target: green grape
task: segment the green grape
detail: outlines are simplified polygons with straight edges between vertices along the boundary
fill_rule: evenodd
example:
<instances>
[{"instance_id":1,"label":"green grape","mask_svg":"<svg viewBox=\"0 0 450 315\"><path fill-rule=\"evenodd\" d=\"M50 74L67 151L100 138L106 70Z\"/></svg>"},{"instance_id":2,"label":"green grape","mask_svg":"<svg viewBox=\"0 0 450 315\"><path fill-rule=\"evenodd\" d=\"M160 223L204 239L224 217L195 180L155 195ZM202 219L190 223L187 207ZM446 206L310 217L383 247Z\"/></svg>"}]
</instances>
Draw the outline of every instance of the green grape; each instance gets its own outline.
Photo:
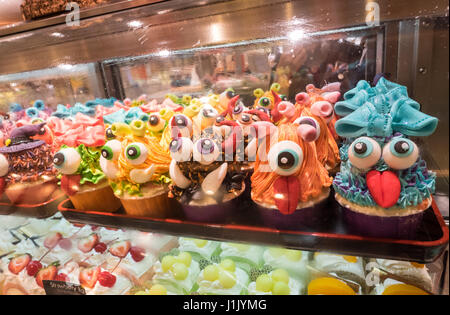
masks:
<instances>
[{"instance_id":1,"label":"green grape","mask_svg":"<svg viewBox=\"0 0 450 315\"><path fill-rule=\"evenodd\" d=\"M152 287L149 291L149 295L167 295L167 290L164 286L157 284L156 284L152 286Z\"/></svg>"},{"instance_id":2,"label":"green grape","mask_svg":"<svg viewBox=\"0 0 450 315\"><path fill-rule=\"evenodd\" d=\"M236 279L233 273L223 270L222 269L219 273L219 281L222 286L226 289L232 288L236 283Z\"/></svg>"},{"instance_id":3,"label":"green grape","mask_svg":"<svg viewBox=\"0 0 450 315\"><path fill-rule=\"evenodd\" d=\"M176 262L176 258L174 256L168 255L162 258L161 265L164 272L165 272L169 271Z\"/></svg>"},{"instance_id":4,"label":"green grape","mask_svg":"<svg viewBox=\"0 0 450 315\"><path fill-rule=\"evenodd\" d=\"M187 252L182 252L176 257L178 262L180 262L184 264L188 267L190 266L192 260L192 256Z\"/></svg>"},{"instance_id":5,"label":"green grape","mask_svg":"<svg viewBox=\"0 0 450 315\"><path fill-rule=\"evenodd\" d=\"M299 261L302 257L302 252L298 250L293 250L287 249L285 253L285 257L286 256L288 260L295 261Z\"/></svg>"},{"instance_id":6,"label":"green grape","mask_svg":"<svg viewBox=\"0 0 450 315\"><path fill-rule=\"evenodd\" d=\"M289 286L285 282L279 281L278 281L273 284L273 288L272 291L273 295L288 295L290 294L290 290Z\"/></svg>"},{"instance_id":7,"label":"green grape","mask_svg":"<svg viewBox=\"0 0 450 315\"><path fill-rule=\"evenodd\" d=\"M275 281L283 282L287 284L289 283L289 275L286 270L282 269L277 269L272 272L272 279Z\"/></svg>"},{"instance_id":8,"label":"green grape","mask_svg":"<svg viewBox=\"0 0 450 315\"><path fill-rule=\"evenodd\" d=\"M197 247L201 248L205 246L206 246L206 245L208 241L206 240L200 239L196 239L195 238L194 243Z\"/></svg>"},{"instance_id":9,"label":"green grape","mask_svg":"<svg viewBox=\"0 0 450 315\"><path fill-rule=\"evenodd\" d=\"M264 275L260 275L256 280L256 290L263 292L269 292L272 290L273 284L272 278L268 275L266 274L262 274Z\"/></svg>"},{"instance_id":10,"label":"green grape","mask_svg":"<svg viewBox=\"0 0 450 315\"><path fill-rule=\"evenodd\" d=\"M186 266L182 263L174 263L172 267L172 271L175 279L178 280L183 280L187 278L189 272Z\"/></svg>"},{"instance_id":11,"label":"green grape","mask_svg":"<svg viewBox=\"0 0 450 315\"><path fill-rule=\"evenodd\" d=\"M203 271L203 276L205 280L213 282L219 278L219 268L215 265L210 265L206 267L205 268Z\"/></svg>"},{"instance_id":12,"label":"green grape","mask_svg":"<svg viewBox=\"0 0 450 315\"><path fill-rule=\"evenodd\" d=\"M233 261L230 259L224 259L220 264L221 267L226 270L231 272L235 272L236 268L234 261Z\"/></svg>"}]
</instances>

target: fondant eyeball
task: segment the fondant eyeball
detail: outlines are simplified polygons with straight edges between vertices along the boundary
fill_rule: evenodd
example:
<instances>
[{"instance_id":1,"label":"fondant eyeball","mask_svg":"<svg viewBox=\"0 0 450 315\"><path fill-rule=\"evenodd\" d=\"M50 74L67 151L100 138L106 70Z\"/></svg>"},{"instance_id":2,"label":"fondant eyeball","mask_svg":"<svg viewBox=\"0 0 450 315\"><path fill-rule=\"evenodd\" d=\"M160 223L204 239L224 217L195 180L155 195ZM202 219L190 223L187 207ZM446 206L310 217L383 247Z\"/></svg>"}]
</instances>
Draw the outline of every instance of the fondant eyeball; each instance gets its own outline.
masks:
<instances>
[{"instance_id":1,"label":"fondant eyeball","mask_svg":"<svg viewBox=\"0 0 450 315\"><path fill-rule=\"evenodd\" d=\"M172 137L175 138L180 136L183 137L190 137L192 133L192 123L191 119L186 116L182 114L177 114L172 117L170 125L171 125L172 133Z\"/></svg>"},{"instance_id":2,"label":"fondant eyeball","mask_svg":"<svg viewBox=\"0 0 450 315\"><path fill-rule=\"evenodd\" d=\"M135 142L128 145L125 150L125 157L127 161L131 164L136 165L142 164L146 159L148 155L148 151L146 147L143 143L137 142Z\"/></svg>"},{"instance_id":3,"label":"fondant eyeball","mask_svg":"<svg viewBox=\"0 0 450 315\"><path fill-rule=\"evenodd\" d=\"M9 164L7 158L2 154L0 154L0 177L5 176L9 171Z\"/></svg>"},{"instance_id":4,"label":"fondant eyeball","mask_svg":"<svg viewBox=\"0 0 450 315\"><path fill-rule=\"evenodd\" d=\"M147 123L148 125L148 129L153 132L158 132L164 129L166 121L156 114L153 114L149 116L149 119Z\"/></svg>"},{"instance_id":5,"label":"fondant eyeball","mask_svg":"<svg viewBox=\"0 0 450 315\"><path fill-rule=\"evenodd\" d=\"M286 141L277 142L270 150L268 154L268 159L270 168L276 173L282 176L288 176L293 174L297 172L300 168L302 164L303 160L303 152L301 148L297 143L290 141Z\"/></svg>"},{"instance_id":6,"label":"fondant eyeball","mask_svg":"<svg viewBox=\"0 0 450 315\"><path fill-rule=\"evenodd\" d=\"M118 140L109 140L102 148L101 153L102 157L108 160L114 161L118 160L121 150L121 142Z\"/></svg>"},{"instance_id":7,"label":"fondant eyeball","mask_svg":"<svg viewBox=\"0 0 450 315\"><path fill-rule=\"evenodd\" d=\"M320 135L320 126L316 119L310 117L304 116L306 117L301 117L295 120L294 123L299 125L298 130L299 135L301 136L304 141L310 142L314 141L318 139Z\"/></svg>"},{"instance_id":8,"label":"fondant eyeball","mask_svg":"<svg viewBox=\"0 0 450 315\"><path fill-rule=\"evenodd\" d=\"M190 138L182 137L180 137L172 140L169 145L169 149L171 157L178 162L181 162L190 161L193 150L193 146L194 146Z\"/></svg>"},{"instance_id":9,"label":"fondant eyeball","mask_svg":"<svg viewBox=\"0 0 450 315\"><path fill-rule=\"evenodd\" d=\"M193 150L193 156L194 160L204 165L208 165L215 161L219 156L221 152L215 142L210 139L200 139L194 143Z\"/></svg>"},{"instance_id":10,"label":"fondant eyeball","mask_svg":"<svg viewBox=\"0 0 450 315\"><path fill-rule=\"evenodd\" d=\"M418 148L416 144L410 140L405 138L397 138L392 140L384 146L383 151L383 158L386 163L393 169L399 170L406 169L410 167L416 162L418 158L419 152Z\"/></svg>"},{"instance_id":11,"label":"fondant eyeball","mask_svg":"<svg viewBox=\"0 0 450 315\"><path fill-rule=\"evenodd\" d=\"M367 169L376 164L381 156L381 149L379 144L374 140L368 137L360 137L355 140L350 146L348 150L348 156L351 164L360 169Z\"/></svg>"},{"instance_id":12,"label":"fondant eyeball","mask_svg":"<svg viewBox=\"0 0 450 315\"><path fill-rule=\"evenodd\" d=\"M64 148L59 151L54 155L53 160L54 167L59 170L63 174L69 175L74 174L77 170L81 162L81 157L75 148Z\"/></svg>"},{"instance_id":13,"label":"fondant eyeball","mask_svg":"<svg viewBox=\"0 0 450 315\"><path fill-rule=\"evenodd\" d=\"M270 106L272 102L271 102L270 98L266 97L261 97L258 102L258 105L266 108Z\"/></svg>"}]
</instances>

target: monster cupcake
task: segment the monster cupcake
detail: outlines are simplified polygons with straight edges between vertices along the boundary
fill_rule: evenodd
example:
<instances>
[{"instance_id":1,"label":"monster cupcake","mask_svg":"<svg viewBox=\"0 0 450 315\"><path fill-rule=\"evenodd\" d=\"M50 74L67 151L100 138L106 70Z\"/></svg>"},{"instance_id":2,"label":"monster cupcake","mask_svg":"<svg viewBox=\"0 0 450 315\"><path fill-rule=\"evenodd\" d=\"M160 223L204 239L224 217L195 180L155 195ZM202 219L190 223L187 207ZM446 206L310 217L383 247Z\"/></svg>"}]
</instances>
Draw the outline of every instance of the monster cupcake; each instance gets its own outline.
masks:
<instances>
[{"instance_id":1,"label":"monster cupcake","mask_svg":"<svg viewBox=\"0 0 450 315\"><path fill-rule=\"evenodd\" d=\"M101 168L108 178L115 195L119 198L127 214L140 216L165 217L172 214L176 207L175 203L167 197L169 179L168 174L170 162L169 148L161 146L160 139L147 135L147 125L139 120L135 120L128 124L115 123L110 127L117 138L107 142L102 148L100 162Z\"/></svg>"},{"instance_id":2,"label":"monster cupcake","mask_svg":"<svg viewBox=\"0 0 450 315\"><path fill-rule=\"evenodd\" d=\"M51 147L41 140L33 140L32 137L38 134L45 124L44 122L39 124L22 126L12 130L8 138L5 142L6 146L0 148L0 194L4 192L9 199L14 204L24 204L33 205L42 203L50 200L57 195L56 175L56 171L53 167L53 156L51 151Z\"/></svg>"},{"instance_id":3,"label":"monster cupcake","mask_svg":"<svg viewBox=\"0 0 450 315\"><path fill-rule=\"evenodd\" d=\"M350 114L336 122L336 130L339 135L347 138L340 150L342 162L340 172L336 175L333 185L336 192L336 199L343 208L343 215L351 232L363 235L379 237L415 239L424 211L430 207L435 183L435 174L427 169L426 162L421 158L418 146L409 136L427 136L433 133L437 125L437 119L420 112L420 105L408 97L405 88L394 84L387 85L386 80L380 80L376 88L369 88L369 92L361 92L354 95L372 95L359 107ZM391 89L386 91L388 85Z\"/></svg>"},{"instance_id":4,"label":"monster cupcake","mask_svg":"<svg viewBox=\"0 0 450 315\"><path fill-rule=\"evenodd\" d=\"M318 131L314 126L307 128L293 124L283 124L275 128L270 128L265 141L266 145L260 148L257 155L254 172L251 178L252 185L251 196L253 201L257 204L259 212L267 225L283 229L299 229L315 227L323 224L331 215L324 208L328 200L332 179L325 168L318 160L314 140ZM262 130L257 126L258 134Z\"/></svg>"},{"instance_id":5,"label":"monster cupcake","mask_svg":"<svg viewBox=\"0 0 450 315\"><path fill-rule=\"evenodd\" d=\"M205 267L200 273L197 280L198 288L198 293L204 295L236 295L247 294L246 290L249 282L249 277L245 271L236 266L233 260L229 259L224 259L220 264L212 264Z\"/></svg>"},{"instance_id":6,"label":"monster cupcake","mask_svg":"<svg viewBox=\"0 0 450 315\"><path fill-rule=\"evenodd\" d=\"M226 153L234 152L236 145L232 142L222 141L221 137L217 137L211 128L204 130L201 135L195 135L191 137L188 127L193 125L186 116L176 115L172 118L178 125L172 126L174 138L170 144L170 152L172 159L169 170L173 185L171 185L170 196L175 197L181 204L187 220L207 222L224 222L232 213L238 198L245 191L244 176L240 163L233 156L229 157ZM231 135L231 140L236 139Z\"/></svg>"}]
</instances>

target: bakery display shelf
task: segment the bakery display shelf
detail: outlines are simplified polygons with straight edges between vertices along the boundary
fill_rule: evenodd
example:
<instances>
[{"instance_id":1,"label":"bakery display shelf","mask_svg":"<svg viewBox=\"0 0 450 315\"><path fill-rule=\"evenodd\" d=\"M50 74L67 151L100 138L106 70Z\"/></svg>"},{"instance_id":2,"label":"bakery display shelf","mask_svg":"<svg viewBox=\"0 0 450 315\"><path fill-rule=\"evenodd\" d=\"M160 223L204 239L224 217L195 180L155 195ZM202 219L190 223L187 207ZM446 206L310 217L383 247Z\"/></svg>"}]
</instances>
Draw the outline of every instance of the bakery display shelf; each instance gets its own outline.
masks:
<instances>
[{"instance_id":1,"label":"bakery display shelf","mask_svg":"<svg viewBox=\"0 0 450 315\"><path fill-rule=\"evenodd\" d=\"M225 241L245 242L257 244L278 245L289 248L311 251L327 251L350 255L412 261L423 263L430 263L434 261L443 253L449 241L449 231L434 200L431 207L425 211L422 224L415 240L387 239L360 236L350 234L340 218L338 205L334 200L329 203L336 216L320 229L299 231L278 230L273 228L265 227L259 218L255 216L251 204L245 202L241 203L236 215L223 224L212 224L188 221L180 217L161 219L126 215L122 208L117 213L103 213L91 211L82 211L74 209L68 198L59 204L58 209L66 219L74 223L79 223L99 225L121 228L132 228L140 230L171 234L177 236L204 238L212 240Z\"/></svg>"},{"instance_id":2,"label":"bakery display shelf","mask_svg":"<svg viewBox=\"0 0 450 315\"><path fill-rule=\"evenodd\" d=\"M0 215L6 215L12 214L16 216L23 216L37 218L47 218L55 214L58 210L58 206L67 196L62 192L57 194L49 200L43 203L37 204L12 204L9 200L1 199L0 202Z\"/></svg>"}]
</instances>

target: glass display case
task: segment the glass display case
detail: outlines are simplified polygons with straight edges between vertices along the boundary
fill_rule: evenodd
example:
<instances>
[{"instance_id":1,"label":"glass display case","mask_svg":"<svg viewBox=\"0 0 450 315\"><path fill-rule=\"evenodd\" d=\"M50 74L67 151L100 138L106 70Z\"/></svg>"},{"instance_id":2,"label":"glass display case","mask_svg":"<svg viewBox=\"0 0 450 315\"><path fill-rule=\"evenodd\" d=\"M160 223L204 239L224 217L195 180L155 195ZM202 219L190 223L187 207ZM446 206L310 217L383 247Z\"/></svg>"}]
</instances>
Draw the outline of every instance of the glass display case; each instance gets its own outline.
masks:
<instances>
[{"instance_id":1,"label":"glass display case","mask_svg":"<svg viewBox=\"0 0 450 315\"><path fill-rule=\"evenodd\" d=\"M21 1L7 5L9 15L0 18L0 294L216 294L220 295L315 294L448 294L448 145L449 133L448 110L448 1L333 1L200 0L136 1L99 1L81 9L74 1L68 9L22 22L18 16Z\"/></svg>"}]
</instances>

